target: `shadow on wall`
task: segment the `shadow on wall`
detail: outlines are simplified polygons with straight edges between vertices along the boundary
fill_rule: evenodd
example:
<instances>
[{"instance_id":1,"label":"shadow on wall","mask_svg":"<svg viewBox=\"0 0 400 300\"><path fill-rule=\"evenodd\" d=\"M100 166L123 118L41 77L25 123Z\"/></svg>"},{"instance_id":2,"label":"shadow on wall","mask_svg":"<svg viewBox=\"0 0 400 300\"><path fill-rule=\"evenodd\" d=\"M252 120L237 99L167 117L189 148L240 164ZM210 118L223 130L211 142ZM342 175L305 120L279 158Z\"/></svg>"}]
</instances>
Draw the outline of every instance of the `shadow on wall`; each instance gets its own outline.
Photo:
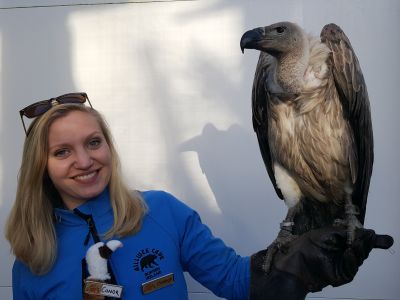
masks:
<instances>
[{"instance_id":1,"label":"shadow on wall","mask_svg":"<svg viewBox=\"0 0 400 300\"><path fill-rule=\"evenodd\" d=\"M246 119L243 123L247 123L251 126L250 99L246 99L248 93L239 86L235 86L231 80L210 61L206 60L201 45L197 45L191 54L193 62L190 69L189 79L195 76L201 86L201 99L193 100L186 95L177 93L170 84L171 80L165 67L156 63L155 54L150 50L152 45L146 44L142 53L146 61L146 70L150 75L151 81L150 86L157 87L148 91L152 100L151 104L160 126L162 141L155 141L166 150L166 168L168 172L169 181L178 183L179 194L188 195L191 199L181 199L189 205L199 211L200 215L208 220L204 222L214 229L216 236L223 236L224 241L243 254L250 253L259 247L264 247L272 241L279 229L279 224L285 216L286 208L283 201L278 198L271 184L258 148L257 138L253 131L236 124L231 126L226 130L219 130L214 124L208 123L203 127L201 134L181 143L179 134L182 130L180 116L180 110L175 107L177 97L188 97L187 101L199 101L216 103L228 113ZM222 214L217 214L206 210L200 203L205 203L201 192L193 182L180 153L187 151L197 152L200 167L214 195ZM182 112L186 114L196 114L195 109ZM249 115L244 117L245 105L248 109ZM193 107L197 107L199 103L193 103ZM241 52L238 46L237 51Z\"/></svg>"},{"instance_id":2,"label":"shadow on wall","mask_svg":"<svg viewBox=\"0 0 400 300\"><path fill-rule=\"evenodd\" d=\"M206 100L217 103L237 122L226 130L219 130L215 124L207 123L200 134L181 144L179 151L193 151L197 153L200 166L216 199L222 214L214 217L225 220L211 220L219 223L224 229L224 239L227 243L232 242L245 253L272 241L279 230L279 225L286 213L286 206L276 195L265 168L258 146L257 138L252 128L251 113L251 85L259 53L255 51L246 52L246 56L241 56L239 44L241 35L247 30L264 24L282 20L282 16L275 13L283 9L295 19L301 19L302 11L302 1L286 3L277 3L270 1L267 11L261 9L255 10L252 3L244 1L221 0L179 17L182 24L216 14L239 13L242 21L239 28L243 27L243 31L235 32L237 36L237 43L233 47L229 44L216 44L215 48L228 55L237 52L240 60L239 69L233 71L240 75L241 80L237 82L229 71L207 54L207 50L200 45L196 45L191 56L192 66L187 76L193 77L197 75L202 94ZM237 30L237 28L223 28L221 34L232 34L229 30Z\"/></svg>"},{"instance_id":3,"label":"shadow on wall","mask_svg":"<svg viewBox=\"0 0 400 300\"><path fill-rule=\"evenodd\" d=\"M270 182L257 146L256 137L237 124L233 125L226 130L219 130L212 124L208 123L204 127L201 134L183 143L180 147L180 151L193 151L197 152L200 166L215 196L218 205L222 212L221 216L228 225L225 232L227 240L244 241L253 248L261 236L265 236L265 244L270 243L278 230L278 225L285 213L285 205L276 195ZM257 224L263 224L260 229ZM246 250L251 251L251 247Z\"/></svg>"}]
</instances>

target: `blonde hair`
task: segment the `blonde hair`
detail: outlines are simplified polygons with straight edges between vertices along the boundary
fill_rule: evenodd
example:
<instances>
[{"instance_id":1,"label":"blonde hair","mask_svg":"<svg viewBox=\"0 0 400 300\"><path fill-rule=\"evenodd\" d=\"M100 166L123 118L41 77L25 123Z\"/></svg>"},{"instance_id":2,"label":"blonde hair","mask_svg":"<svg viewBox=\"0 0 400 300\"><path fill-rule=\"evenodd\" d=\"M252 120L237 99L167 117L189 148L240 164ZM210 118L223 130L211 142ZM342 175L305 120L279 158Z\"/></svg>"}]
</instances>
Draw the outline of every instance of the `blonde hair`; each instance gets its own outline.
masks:
<instances>
[{"instance_id":1,"label":"blonde hair","mask_svg":"<svg viewBox=\"0 0 400 300\"><path fill-rule=\"evenodd\" d=\"M48 140L48 134L50 126L55 120L66 115L72 111L79 111L88 113L96 118L110 148L112 160L111 175L109 185L110 199L114 217L114 224L104 236L106 238L117 236L121 237L133 234L140 230L143 216L146 212L146 206L139 193L130 191L124 183L121 175L119 158L113 143L110 131L103 117L95 109L77 104L63 104L55 106L44 114L33 121L28 131L28 135L25 140L15 202L8 219L6 226L6 237L10 243L13 253L17 259L25 263L34 274L45 274L50 270L56 258L57 252L57 242L54 224L53 209L60 197L47 174Z\"/></svg>"}]
</instances>

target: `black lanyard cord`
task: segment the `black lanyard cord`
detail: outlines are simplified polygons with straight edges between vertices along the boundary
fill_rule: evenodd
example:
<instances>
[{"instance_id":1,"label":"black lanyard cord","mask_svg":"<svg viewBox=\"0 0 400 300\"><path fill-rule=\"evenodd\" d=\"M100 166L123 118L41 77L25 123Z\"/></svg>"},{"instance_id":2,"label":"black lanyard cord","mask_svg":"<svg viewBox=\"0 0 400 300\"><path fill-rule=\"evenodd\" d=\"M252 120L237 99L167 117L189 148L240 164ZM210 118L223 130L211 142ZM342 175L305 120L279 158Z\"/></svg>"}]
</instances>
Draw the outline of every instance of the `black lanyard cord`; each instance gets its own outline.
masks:
<instances>
[{"instance_id":1,"label":"black lanyard cord","mask_svg":"<svg viewBox=\"0 0 400 300\"><path fill-rule=\"evenodd\" d=\"M88 225L89 231L87 237L85 238L84 245L86 246L88 243L90 236L91 235L93 239L94 243L96 243L100 242L100 238L99 238L98 234L92 215L85 214L81 212L76 208L72 211L74 211L74 213L84 220L85 220Z\"/></svg>"},{"instance_id":2,"label":"black lanyard cord","mask_svg":"<svg viewBox=\"0 0 400 300\"><path fill-rule=\"evenodd\" d=\"M101 241L98 235L98 233L92 215L85 214L80 211L76 208L73 211L76 215L85 220L88 225L89 231L85 239L84 244L86 246L87 246L90 238L91 235L94 242L95 243L97 243ZM117 285L117 282L109 260L107 262L108 271L110 275L111 279L106 281L108 282L108 283ZM82 260L82 283L89 275L87 269L87 263L85 257ZM105 297L105 299L111 299L113 298ZM82 290L84 285L85 284L82 284ZM82 292L83 294L83 289Z\"/></svg>"}]
</instances>

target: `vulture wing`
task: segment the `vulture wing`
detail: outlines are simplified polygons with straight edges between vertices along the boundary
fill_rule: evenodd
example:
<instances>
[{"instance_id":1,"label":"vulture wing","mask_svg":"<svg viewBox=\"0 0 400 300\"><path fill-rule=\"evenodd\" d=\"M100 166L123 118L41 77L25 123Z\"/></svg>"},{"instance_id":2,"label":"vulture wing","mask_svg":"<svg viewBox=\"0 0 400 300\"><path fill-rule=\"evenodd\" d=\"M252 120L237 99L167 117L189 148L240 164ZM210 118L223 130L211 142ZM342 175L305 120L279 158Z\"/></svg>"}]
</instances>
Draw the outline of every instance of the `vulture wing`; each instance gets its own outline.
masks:
<instances>
[{"instance_id":1,"label":"vulture wing","mask_svg":"<svg viewBox=\"0 0 400 300\"><path fill-rule=\"evenodd\" d=\"M354 185L352 198L353 204L357 205L360 210L358 217L360 222L364 224L365 213L368 193L373 164L373 137L370 110L370 106L365 81L357 58L348 38L338 25L332 24L328 24L323 29L321 33L321 41L327 45L331 51L330 61L331 69L343 109L344 116L348 121L351 127L353 135L354 158L349 158L352 171L352 176Z\"/></svg>"},{"instance_id":2,"label":"vulture wing","mask_svg":"<svg viewBox=\"0 0 400 300\"><path fill-rule=\"evenodd\" d=\"M268 75L275 62L273 57L265 52L261 52L256 69L252 91L252 118L254 131L256 132L260 149L264 163L271 181L279 198L284 199L281 191L278 187L275 179L270 150L268 139L268 108L267 104L270 96L266 88L266 82L268 78Z\"/></svg>"}]
</instances>

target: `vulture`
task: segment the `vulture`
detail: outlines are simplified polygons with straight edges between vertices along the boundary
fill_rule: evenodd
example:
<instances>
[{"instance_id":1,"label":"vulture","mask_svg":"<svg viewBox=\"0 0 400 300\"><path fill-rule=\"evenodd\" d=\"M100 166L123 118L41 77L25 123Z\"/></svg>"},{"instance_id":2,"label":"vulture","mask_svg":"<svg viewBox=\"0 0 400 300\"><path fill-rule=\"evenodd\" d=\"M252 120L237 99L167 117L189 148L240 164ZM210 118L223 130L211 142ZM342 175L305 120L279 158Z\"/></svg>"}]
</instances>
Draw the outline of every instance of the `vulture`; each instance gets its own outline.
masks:
<instances>
[{"instance_id":1,"label":"vulture","mask_svg":"<svg viewBox=\"0 0 400 300\"><path fill-rule=\"evenodd\" d=\"M295 23L281 22L264 27L255 28L244 33L240 42L242 52L246 49L255 49L260 51L252 89L252 115L253 127L257 136L260 150L267 172L279 198L283 199L288 208L288 212L280 227L280 231L274 244L277 249L295 236L317 228L339 224L348 227L348 244L354 239L355 228L363 226L365 216L368 192L373 164L373 136L369 101L365 81L357 58L348 38L339 26L332 24L325 25L319 37L311 36ZM266 261L265 269L270 262Z\"/></svg>"}]
</instances>

